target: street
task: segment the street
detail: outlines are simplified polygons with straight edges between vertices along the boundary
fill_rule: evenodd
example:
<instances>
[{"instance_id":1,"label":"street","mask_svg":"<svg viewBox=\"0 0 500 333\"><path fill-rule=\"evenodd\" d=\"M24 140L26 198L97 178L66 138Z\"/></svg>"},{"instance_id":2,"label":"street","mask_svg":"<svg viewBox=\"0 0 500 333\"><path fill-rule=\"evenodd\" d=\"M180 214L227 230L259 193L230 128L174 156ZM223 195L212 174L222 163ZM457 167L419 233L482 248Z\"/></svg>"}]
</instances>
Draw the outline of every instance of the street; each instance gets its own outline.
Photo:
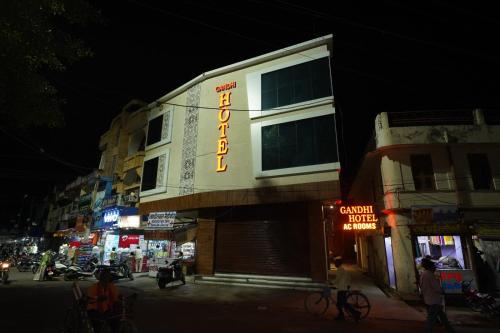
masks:
<instances>
[{"instance_id":1,"label":"street","mask_svg":"<svg viewBox=\"0 0 500 333\"><path fill-rule=\"evenodd\" d=\"M341 323L331 320L335 315L335 309L331 308L323 318L313 318L304 311L302 303L307 292L303 291L225 286L203 285L190 283L159 290L152 279L147 277L138 277L133 281L124 281L116 283L123 294L138 293L139 297L134 309L135 321L140 332L152 331L156 329L163 331L175 330L181 332L211 331L226 332L363 332L424 332L424 322L408 318L397 320L387 320L369 317L358 324L350 321ZM23 273L11 270L11 283L0 286L0 308L2 312L0 323L3 332L60 332L65 312L72 304L71 282L60 280L40 282L33 281L31 272ZM459 326L456 332L499 332L496 328ZM85 290L93 281L80 281L81 289Z\"/></svg>"}]
</instances>

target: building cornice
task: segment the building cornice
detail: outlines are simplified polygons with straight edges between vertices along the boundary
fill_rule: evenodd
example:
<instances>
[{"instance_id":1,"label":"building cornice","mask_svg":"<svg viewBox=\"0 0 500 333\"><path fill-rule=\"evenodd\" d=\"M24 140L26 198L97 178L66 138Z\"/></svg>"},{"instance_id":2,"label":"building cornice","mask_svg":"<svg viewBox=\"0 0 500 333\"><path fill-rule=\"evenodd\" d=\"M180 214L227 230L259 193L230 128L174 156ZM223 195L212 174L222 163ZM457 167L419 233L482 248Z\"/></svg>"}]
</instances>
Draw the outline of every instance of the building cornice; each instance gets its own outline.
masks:
<instances>
[{"instance_id":1,"label":"building cornice","mask_svg":"<svg viewBox=\"0 0 500 333\"><path fill-rule=\"evenodd\" d=\"M190 87L213 77L219 76L245 68L257 65L262 63L267 62L314 48L323 45L327 45L330 50L331 48L333 35L331 34L321 37L288 47L259 56L242 61L210 71L203 73L179 87L156 100L148 105L148 108L154 108L158 104L169 100L189 89Z\"/></svg>"},{"instance_id":2,"label":"building cornice","mask_svg":"<svg viewBox=\"0 0 500 333\"><path fill-rule=\"evenodd\" d=\"M340 186L339 181L326 181L320 182L279 186L220 191L202 192L188 195L145 202L140 202L139 209L139 214L146 215L152 212L176 210L174 211L180 211L204 208L223 207L229 206L254 205L280 203L338 199L340 198Z\"/></svg>"}]
</instances>

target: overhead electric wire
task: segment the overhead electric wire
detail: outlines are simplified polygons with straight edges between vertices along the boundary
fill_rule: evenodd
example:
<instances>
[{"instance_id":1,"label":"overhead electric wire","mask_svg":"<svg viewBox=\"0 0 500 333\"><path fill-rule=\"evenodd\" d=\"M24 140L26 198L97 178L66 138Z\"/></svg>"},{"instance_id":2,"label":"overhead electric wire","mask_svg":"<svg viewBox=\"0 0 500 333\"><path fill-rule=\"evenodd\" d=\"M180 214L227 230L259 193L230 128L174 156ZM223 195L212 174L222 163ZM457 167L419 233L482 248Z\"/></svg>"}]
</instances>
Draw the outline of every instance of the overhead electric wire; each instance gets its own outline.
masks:
<instances>
[{"instance_id":1,"label":"overhead electric wire","mask_svg":"<svg viewBox=\"0 0 500 333\"><path fill-rule=\"evenodd\" d=\"M70 168L79 173L92 170L94 169L84 166L75 164L62 159L54 155L48 153L41 147L35 147L17 136L12 134L7 131L0 125L0 130L6 135L28 148L47 158L57 162Z\"/></svg>"},{"instance_id":2,"label":"overhead electric wire","mask_svg":"<svg viewBox=\"0 0 500 333\"><path fill-rule=\"evenodd\" d=\"M287 5L290 8L295 8L304 14L313 16L319 18L336 20L352 26L379 33L382 36L386 37L388 36L404 40L406 40L434 47L460 53L495 62L500 60L498 57L471 51L443 43L425 40L395 32L359 22L339 16L335 16L324 12L320 12L310 8L295 4L292 4L286 1L278 0L277 2Z\"/></svg>"}]
</instances>

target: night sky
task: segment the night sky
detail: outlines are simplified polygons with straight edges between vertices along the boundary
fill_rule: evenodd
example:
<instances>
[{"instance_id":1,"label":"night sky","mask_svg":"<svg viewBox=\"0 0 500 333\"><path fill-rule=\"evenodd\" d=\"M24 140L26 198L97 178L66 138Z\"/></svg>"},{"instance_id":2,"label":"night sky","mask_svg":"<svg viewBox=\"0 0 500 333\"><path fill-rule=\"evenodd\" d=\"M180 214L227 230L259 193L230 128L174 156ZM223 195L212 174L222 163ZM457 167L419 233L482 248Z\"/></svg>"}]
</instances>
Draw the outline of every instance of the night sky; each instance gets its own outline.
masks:
<instances>
[{"instance_id":1,"label":"night sky","mask_svg":"<svg viewBox=\"0 0 500 333\"><path fill-rule=\"evenodd\" d=\"M106 23L77 33L94 50L95 56L72 66L63 74L50 78L67 102L64 106L67 126L61 130L34 130L29 133L10 136L0 133L1 141L2 185L0 223L7 223L22 209L26 212L32 203L38 201L57 184L64 184L98 167L100 154L98 148L99 137L108 129L111 120L130 99L136 98L151 102L204 72L325 35L333 34L332 73L341 152L342 173L348 186L373 128L374 117L378 112L429 109L500 108L498 77L500 73L500 53L498 46L499 19L496 11L478 4L456 5L454 1L433 1L428 4L415 3L409 4L405 1L378 1L369 5L332 1L328 9L325 1L182 1L91 1L101 11Z\"/></svg>"}]
</instances>

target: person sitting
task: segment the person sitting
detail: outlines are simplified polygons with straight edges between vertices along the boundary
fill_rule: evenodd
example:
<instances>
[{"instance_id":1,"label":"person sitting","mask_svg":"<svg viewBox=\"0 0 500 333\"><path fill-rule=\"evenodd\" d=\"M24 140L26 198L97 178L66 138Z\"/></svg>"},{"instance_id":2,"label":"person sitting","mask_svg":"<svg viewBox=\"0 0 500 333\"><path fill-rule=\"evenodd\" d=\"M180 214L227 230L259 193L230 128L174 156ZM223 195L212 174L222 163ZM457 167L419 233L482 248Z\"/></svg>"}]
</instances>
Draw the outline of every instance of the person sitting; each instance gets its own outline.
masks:
<instances>
[{"instance_id":1,"label":"person sitting","mask_svg":"<svg viewBox=\"0 0 500 333\"><path fill-rule=\"evenodd\" d=\"M116 313L117 302L121 296L116 286L112 282L112 277L110 271L107 269L102 269L98 276L98 281L89 287L87 291L87 295L89 299L87 306L87 312L93 324L95 332L100 332L101 321L106 320L115 333L119 323L119 318L114 319L110 319L111 316Z\"/></svg>"}]
</instances>

